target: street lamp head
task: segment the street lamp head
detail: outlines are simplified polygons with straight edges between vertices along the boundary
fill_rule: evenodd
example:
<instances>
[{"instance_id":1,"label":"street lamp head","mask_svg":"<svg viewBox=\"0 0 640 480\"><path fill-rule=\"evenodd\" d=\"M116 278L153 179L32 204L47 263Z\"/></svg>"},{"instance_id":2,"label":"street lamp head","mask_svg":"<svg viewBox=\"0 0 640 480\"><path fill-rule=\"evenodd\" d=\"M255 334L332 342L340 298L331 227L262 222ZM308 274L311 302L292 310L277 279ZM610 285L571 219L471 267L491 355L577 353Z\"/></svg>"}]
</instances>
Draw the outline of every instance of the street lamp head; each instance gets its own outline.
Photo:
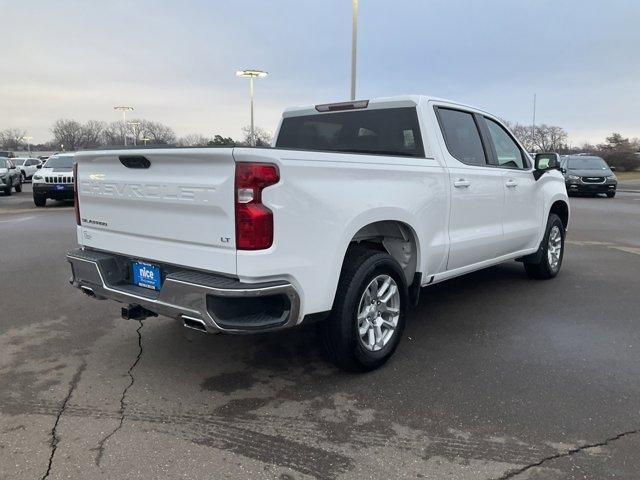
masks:
<instances>
[{"instance_id":1,"label":"street lamp head","mask_svg":"<svg viewBox=\"0 0 640 480\"><path fill-rule=\"evenodd\" d=\"M131 106L113 106L114 110L122 111L124 112L128 111L132 111L135 109Z\"/></svg>"},{"instance_id":2,"label":"street lamp head","mask_svg":"<svg viewBox=\"0 0 640 480\"><path fill-rule=\"evenodd\" d=\"M243 70L237 70L236 72L236 76L243 77L260 77L260 78L268 76L268 72L254 69L245 69Z\"/></svg>"}]
</instances>

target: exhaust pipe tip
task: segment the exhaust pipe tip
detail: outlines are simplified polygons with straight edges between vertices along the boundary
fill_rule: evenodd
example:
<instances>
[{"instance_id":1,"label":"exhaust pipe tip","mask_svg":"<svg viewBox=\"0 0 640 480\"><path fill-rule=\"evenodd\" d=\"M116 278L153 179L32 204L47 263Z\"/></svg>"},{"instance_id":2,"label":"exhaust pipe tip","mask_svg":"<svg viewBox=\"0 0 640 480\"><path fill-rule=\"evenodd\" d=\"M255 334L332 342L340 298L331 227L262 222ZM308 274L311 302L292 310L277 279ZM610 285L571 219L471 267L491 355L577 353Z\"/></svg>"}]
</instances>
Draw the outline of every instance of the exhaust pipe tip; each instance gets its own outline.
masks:
<instances>
[{"instance_id":1,"label":"exhaust pipe tip","mask_svg":"<svg viewBox=\"0 0 640 480\"><path fill-rule=\"evenodd\" d=\"M96 295L93 289L89 287L84 286L80 286L81 291L88 296L94 298L96 297Z\"/></svg>"},{"instance_id":2,"label":"exhaust pipe tip","mask_svg":"<svg viewBox=\"0 0 640 480\"><path fill-rule=\"evenodd\" d=\"M181 316L183 323L183 327L206 333L207 331L206 325L204 321L198 318L183 315Z\"/></svg>"}]
</instances>

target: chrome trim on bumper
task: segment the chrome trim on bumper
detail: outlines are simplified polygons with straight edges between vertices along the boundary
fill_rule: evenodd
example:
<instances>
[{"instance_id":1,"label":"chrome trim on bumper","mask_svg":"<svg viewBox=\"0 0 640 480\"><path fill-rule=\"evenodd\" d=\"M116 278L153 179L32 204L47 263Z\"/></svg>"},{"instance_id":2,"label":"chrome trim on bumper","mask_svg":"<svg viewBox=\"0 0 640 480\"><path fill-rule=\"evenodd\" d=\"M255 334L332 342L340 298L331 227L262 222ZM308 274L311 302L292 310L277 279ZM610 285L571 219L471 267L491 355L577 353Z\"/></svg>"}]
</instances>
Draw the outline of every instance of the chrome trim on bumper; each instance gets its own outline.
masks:
<instances>
[{"instance_id":1,"label":"chrome trim on bumper","mask_svg":"<svg viewBox=\"0 0 640 480\"><path fill-rule=\"evenodd\" d=\"M242 283L236 280L210 274L197 274L195 278L201 278L203 283L173 277L180 277L180 272L167 275L160 291L143 292L142 288L127 284L114 284L104 279L109 278L117 278L117 268L114 256L91 250L78 250L67 253L67 260L71 263L72 273L70 284L86 292L91 291L94 298L101 299L107 298L126 304L136 304L156 313L180 320L184 317L203 322L208 333L226 332L231 333L254 333L289 328L299 323L300 299L296 290L289 282L270 282L254 284ZM218 297L262 297L279 294L287 295L290 305L284 323L271 327L256 329L223 328L209 312L207 305L207 295ZM211 285L217 283L232 285L227 287Z\"/></svg>"}]
</instances>

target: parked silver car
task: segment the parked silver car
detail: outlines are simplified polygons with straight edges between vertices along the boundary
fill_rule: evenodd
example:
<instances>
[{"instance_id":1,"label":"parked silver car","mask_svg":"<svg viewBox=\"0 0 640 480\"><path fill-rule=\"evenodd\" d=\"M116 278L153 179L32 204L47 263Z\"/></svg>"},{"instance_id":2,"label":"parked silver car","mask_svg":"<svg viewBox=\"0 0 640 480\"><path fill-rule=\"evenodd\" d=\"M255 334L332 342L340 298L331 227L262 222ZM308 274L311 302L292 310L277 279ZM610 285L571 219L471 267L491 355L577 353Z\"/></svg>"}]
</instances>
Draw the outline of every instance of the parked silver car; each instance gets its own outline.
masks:
<instances>
[{"instance_id":1,"label":"parked silver car","mask_svg":"<svg viewBox=\"0 0 640 480\"><path fill-rule=\"evenodd\" d=\"M0 190L4 191L5 195L11 195L13 187L17 193L22 191L22 180L21 171L16 166L10 158L0 158Z\"/></svg>"}]
</instances>

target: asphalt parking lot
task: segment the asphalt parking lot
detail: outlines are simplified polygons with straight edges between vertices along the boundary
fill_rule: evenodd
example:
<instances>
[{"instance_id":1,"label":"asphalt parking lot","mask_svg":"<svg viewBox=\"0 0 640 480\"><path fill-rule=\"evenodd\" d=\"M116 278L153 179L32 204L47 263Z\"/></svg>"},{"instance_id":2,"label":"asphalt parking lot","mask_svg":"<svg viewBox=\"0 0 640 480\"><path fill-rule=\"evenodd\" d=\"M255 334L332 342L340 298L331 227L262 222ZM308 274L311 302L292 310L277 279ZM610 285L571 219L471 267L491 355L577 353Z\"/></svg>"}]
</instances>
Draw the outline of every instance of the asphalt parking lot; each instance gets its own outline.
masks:
<instances>
[{"instance_id":1,"label":"asphalt parking lot","mask_svg":"<svg viewBox=\"0 0 640 480\"><path fill-rule=\"evenodd\" d=\"M347 375L324 362L312 327L258 336L210 336L188 331L174 321L161 317L140 322L120 320L117 304L88 299L66 284L70 273L64 254L75 245L74 215L68 203L51 202L52 208L34 209L28 185L23 192L0 200L0 479L35 478L274 478L278 479L407 478L452 479L637 479L640 467L640 194L620 192L616 198L571 198L572 218L563 269L555 281L529 281L519 263L512 262L422 290L421 306L412 312L398 352L386 367L366 375Z\"/></svg>"}]
</instances>

